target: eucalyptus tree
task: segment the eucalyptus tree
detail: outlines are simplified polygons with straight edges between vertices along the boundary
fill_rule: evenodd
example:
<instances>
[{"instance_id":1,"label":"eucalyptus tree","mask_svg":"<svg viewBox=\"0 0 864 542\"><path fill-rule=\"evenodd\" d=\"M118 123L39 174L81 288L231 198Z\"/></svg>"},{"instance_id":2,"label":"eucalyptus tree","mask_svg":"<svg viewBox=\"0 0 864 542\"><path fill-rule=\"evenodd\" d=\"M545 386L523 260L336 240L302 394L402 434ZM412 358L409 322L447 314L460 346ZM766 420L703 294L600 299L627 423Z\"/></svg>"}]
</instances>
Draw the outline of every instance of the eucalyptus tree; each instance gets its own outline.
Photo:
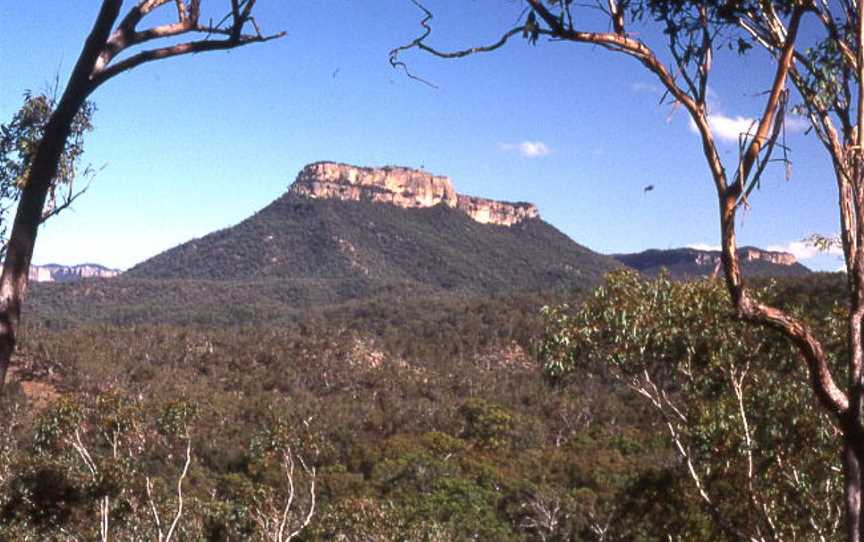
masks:
<instances>
[{"instance_id":1,"label":"eucalyptus tree","mask_svg":"<svg viewBox=\"0 0 864 542\"><path fill-rule=\"evenodd\" d=\"M843 458L846 477L846 506L849 519L847 526L850 540L860 540L864 531L862 488L864 484L864 424L862 420L862 403L864 399L864 275L864 123L864 93L861 86L864 79L864 17L860 3L847 1L831 2L821 0L809 6L818 31L807 47L796 47L789 76L802 101L796 108L809 118L812 130L830 157L838 193L839 237L814 236L814 240L823 246L836 245L842 249L847 276L848 310L845 333L847 345L845 391L831 391L832 400L826 402L843 431ZM776 56L787 30L785 22L770 2L764 8L744 10L737 21L754 41ZM814 382L814 390L831 390L831 376L827 373L821 382Z\"/></svg>"},{"instance_id":2,"label":"eucalyptus tree","mask_svg":"<svg viewBox=\"0 0 864 542\"><path fill-rule=\"evenodd\" d=\"M0 125L0 258L5 255L6 243L10 213L19 199L26 182L37 149L44 135L47 123L56 105L56 93L35 93L28 91L24 93L24 103L7 124ZM57 171L51 183L42 217L42 222L68 208L88 187L75 189L75 181L89 180L95 172L90 165L82 166L81 161L84 150L84 135L93 129L92 119L96 108L92 102L85 102L74 118L63 151L59 157Z\"/></svg>"},{"instance_id":3,"label":"eucalyptus tree","mask_svg":"<svg viewBox=\"0 0 864 542\"><path fill-rule=\"evenodd\" d=\"M864 17L859 3L846 0L729 1L725 0L608 0L580 3L569 0L527 0L521 17L494 42L446 52L430 44L432 12L413 0L423 12L422 32L415 40L391 51L390 62L414 77L401 55L414 48L447 60L497 50L520 36L536 44L542 38L562 42L597 46L635 59L664 87L664 97L686 111L701 139L702 151L718 206L721 247L721 267L732 308L741 321L777 330L793 347L807 371L809 389L838 430L837 443L843 452L846 540L858 542L862 537L862 483L864 455L864 424L861 417L864 398L864 215L864 93L860 90L864 74ZM736 217L763 175L783 129L786 109L792 99L801 99L798 109L809 117L813 130L831 157L838 190L839 243L843 249L848 276L848 315L846 319L846 350L836 367L811 325L796 315L754 297L742 277L736 242ZM727 169L720 157L709 120L708 86L718 48L732 45L744 53L756 43L773 54L773 83L765 95L763 113L740 138L740 152L734 168ZM659 50L630 30L641 21L658 25L666 41ZM802 21L816 28L818 36L799 40ZM586 17L586 10L602 14L599 28L586 27L598 17ZM799 94L792 98L789 80ZM835 242L822 238L823 245Z\"/></svg>"},{"instance_id":4,"label":"eucalyptus tree","mask_svg":"<svg viewBox=\"0 0 864 542\"><path fill-rule=\"evenodd\" d=\"M717 531L709 537L756 541L779 540L833 540L843 520L843 507L838 495L843 482L836 446L837 430L829 415L814 401L801 401L809 386L790 344L774 331L743 322L727 310L725 287L720 280L674 282L663 276L648 281L632 271L617 271L578 306L545 307L546 331L540 352L548 376L554 380L582 382L587 378L611 378L621 383L657 412L683 475L691 481L692 499L707 511ZM843 311L836 307L825 314L800 314L818 323L820 332L835 338L843 326ZM762 302L779 297L779 293L759 289L753 296ZM838 349L833 340L827 350Z\"/></svg>"},{"instance_id":5,"label":"eucalyptus tree","mask_svg":"<svg viewBox=\"0 0 864 542\"><path fill-rule=\"evenodd\" d=\"M124 0L102 0L94 22L58 102L51 111L21 182L20 196L7 245L0 283L0 385L4 382L11 357L15 347L22 302L27 290L29 269L39 226L44 218L46 203L59 171L62 175L62 158L70 137L74 134L76 120L97 88L117 76L145 64L177 56L231 49L278 38L285 33L262 34L252 14L257 0L229 0L223 13L207 13L202 10L207 0L139 0L132 3L123 14ZM146 24L151 20L165 21L165 16L157 12L171 10L170 22Z\"/></svg>"}]
</instances>

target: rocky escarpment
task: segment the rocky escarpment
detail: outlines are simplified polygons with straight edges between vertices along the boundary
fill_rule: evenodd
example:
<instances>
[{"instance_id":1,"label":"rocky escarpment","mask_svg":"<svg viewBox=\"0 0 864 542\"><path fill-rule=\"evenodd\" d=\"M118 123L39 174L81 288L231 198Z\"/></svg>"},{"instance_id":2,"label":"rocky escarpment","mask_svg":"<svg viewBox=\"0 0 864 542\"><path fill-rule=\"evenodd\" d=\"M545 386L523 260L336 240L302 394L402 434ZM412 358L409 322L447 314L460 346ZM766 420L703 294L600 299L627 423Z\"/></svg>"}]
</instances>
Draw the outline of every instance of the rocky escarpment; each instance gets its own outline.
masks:
<instances>
[{"instance_id":1,"label":"rocky escarpment","mask_svg":"<svg viewBox=\"0 0 864 542\"><path fill-rule=\"evenodd\" d=\"M793 254L784 252L764 250L752 247L745 247L738 250L738 254L741 259L748 262L755 261L763 261L779 265L792 266L796 264L796 259ZM719 263L719 255L717 260Z\"/></svg>"},{"instance_id":2,"label":"rocky escarpment","mask_svg":"<svg viewBox=\"0 0 864 542\"><path fill-rule=\"evenodd\" d=\"M532 218L539 218L539 212L533 204L521 202L517 203L503 202L458 194L449 178L405 167L393 166L378 168L368 168L330 162L317 162L304 167L288 191L291 195L315 199L333 199L347 201L366 201L391 204L402 208L414 208L433 207L440 204L462 211L479 223L511 226Z\"/></svg>"},{"instance_id":3,"label":"rocky escarpment","mask_svg":"<svg viewBox=\"0 0 864 542\"><path fill-rule=\"evenodd\" d=\"M754 262L758 261L785 266L791 266L797 263L794 255L790 253L775 251L770 251L752 247L744 247L737 250L739 260L743 262ZM719 251L705 251L694 249L680 249L683 251L681 255L684 259L688 259L692 257L692 261L698 265L706 265L715 266L720 264L721 256Z\"/></svg>"},{"instance_id":4,"label":"rocky escarpment","mask_svg":"<svg viewBox=\"0 0 864 542\"><path fill-rule=\"evenodd\" d=\"M120 274L120 270L110 269L98 264L87 264L73 265L69 266L56 264L47 264L45 265L31 265L29 272L29 280L36 282L60 282L77 280L96 277L103 278L110 278L115 277Z\"/></svg>"},{"instance_id":5,"label":"rocky escarpment","mask_svg":"<svg viewBox=\"0 0 864 542\"><path fill-rule=\"evenodd\" d=\"M691 248L679 248L664 250L654 249L632 254L618 254L612 256L622 263L649 275L655 275L664 269L674 278L689 278L712 275L720 272L721 255L719 251L708 251ZM754 247L743 247L738 249L738 255L744 274L748 276L798 276L810 273L809 269L797 262L795 256L790 253L764 250Z\"/></svg>"}]
</instances>

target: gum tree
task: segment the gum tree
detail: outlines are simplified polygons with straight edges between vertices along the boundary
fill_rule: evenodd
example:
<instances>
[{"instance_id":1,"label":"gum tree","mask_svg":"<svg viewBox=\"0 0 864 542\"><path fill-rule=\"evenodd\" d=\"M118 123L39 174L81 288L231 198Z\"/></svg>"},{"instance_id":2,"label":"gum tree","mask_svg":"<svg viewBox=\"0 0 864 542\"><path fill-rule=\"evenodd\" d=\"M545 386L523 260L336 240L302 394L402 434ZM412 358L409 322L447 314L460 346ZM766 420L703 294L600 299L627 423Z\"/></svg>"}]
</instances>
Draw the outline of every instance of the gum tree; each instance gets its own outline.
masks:
<instances>
[{"instance_id":1,"label":"gum tree","mask_svg":"<svg viewBox=\"0 0 864 542\"><path fill-rule=\"evenodd\" d=\"M0 125L0 260L5 254L8 220L18 200L33 161L34 156L52 111L56 105L56 94L45 93L37 94L27 91L24 96L24 102L9 123ZM81 159L84 149L84 135L93 129L92 122L95 106L90 102L86 102L74 119L62 153L59 159L57 173L52 181L42 218L43 222L67 208L88 188L76 189L74 183L91 178L94 172L89 165L81 167Z\"/></svg>"},{"instance_id":2,"label":"gum tree","mask_svg":"<svg viewBox=\"0 0 864 542\"><path fill-rule=\"evenodd\" d=\"M523 16L494 43L446 52L429 44L433 14L414 0L423 13L421 36L391 52L390 63L414 76L400 56L414 48L441 58L451 59L500 49L512 39L522 37L536 44L540 38L577 44L593 45L633 58L661 84L669 101L681 107L691 119L701 139L703 155L718 204L721 247L721 266L729 299L737 317L744 322L777 330L792 345L807 370L810 391L838 429L843 462L847 541L859 542L862 534L862 463L864 459L864 426L861 413L864 396L864 339L861 332L864 319L864 215L864 96L860 87L864 74L864 22L859 3L843 0L730 1L722 0L609 0L581 3L564 0L527 0ZM790 80L802 102L799 109L809 117L814 132L831 157L839 195L838 208L841 235L836 242L842 246L847 270L848 309L845 358L835 366L812 328L798 316L754 298L742 277L736 243L736 215L759 182L782 130L786 106L790 99ZM773 81L765 99L763 113L741 137L740 152L733 169L727 170L720 158L709 121L708 87L716 51L722 46L736 45L743 53L755 43L767 49L773 57ZM629 29L642 19L657 24L667 40L661 53ZM802 19L817 30L815 41L808 35L809 48L797 43ZM605 14L599 28L584 27L588 10ZM835 241L822 239L825 245Z\"/></svg>"},{"instance_id":3,"label":"gum tree","mask_svg":"<svg viewBox=\"0 0 864 542\"><path fill-rule=\"evenodd\" d=\"M837 497L842 484L840 457L835 453L837 430L815 401L803 401L809 386L789 344L773 331L734 318L726 304L728 294L721 280L673 281L666 276L646 280L633 271L617 271L608 275L606 282L575 307L565 305L543 309L546 327L540 353L547 376L553 381L578 383L597 378L617 382L657 413L682 476L688 478L694 500L707 512L716 531L712 536L738 540L828 540L834 538L843 518L841 501ZM834 337L825 348L837 352L843 312L837 305L825 315L824 310L801 312L818 326L820 335ZM763 302L784 299L776 287L755 290L753 296Z\"/></svg>"},{"instance_id":4,"label":"gum tree","mask_svg":"<svg viewBox=\"0 0 864 542\"><path fill-rule=\"evenodd\" d=\"M61 160L69 138L74 133L76 120L94 91L109 80L141 65L177 56L231 49L281 37L284 33L266 35L261 33L253 15L256 0L229 0L224 12L213 18L201 11L207 0L138 0L123 14L124 0L102 0L96 18L59 100L51 112L21 184L19 201L9 237L0 282L0 384L4 383L10 360L15 347L22 302L27 290L29 269L39 227L45 213L46 202L62 165ZM146 22L156 12L169 9L175 13L172 22L147 26Z\"/></svg>"}]
</instances>

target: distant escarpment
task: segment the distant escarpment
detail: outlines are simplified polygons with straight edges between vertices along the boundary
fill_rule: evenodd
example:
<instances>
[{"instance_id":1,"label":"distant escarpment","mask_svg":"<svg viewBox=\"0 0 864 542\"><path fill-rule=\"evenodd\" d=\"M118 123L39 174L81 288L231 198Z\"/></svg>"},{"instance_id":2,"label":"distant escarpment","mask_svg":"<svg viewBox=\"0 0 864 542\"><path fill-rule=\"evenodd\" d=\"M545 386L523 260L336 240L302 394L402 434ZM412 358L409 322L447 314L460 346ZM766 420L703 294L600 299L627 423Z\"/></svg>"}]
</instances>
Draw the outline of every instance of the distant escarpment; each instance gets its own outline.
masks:
<instances>
[{"instance_id":1,"label":"distant escarpment","mask_svg":"<svg viewBox=\"0 0 864 542\"><path fill-rule=\"evenodd\" d=\"M62 282L78 280L88 278L110 278L115 277L120 274L119 270L113 269L97 264L61 265L52 263L44 265L31 265L29 272L29 280L36 282Z\"/></svg>"},{"instance_id":2,"label":"distant escarpment","mask_svg":"<svg viewBox=\"0 0 864 542\"><path fill-rule=\"evenodd\" d=\"M317 162L304 167L289 190L289 194L315 199L333 199L345 201L365 201L390 204L404 208L415 208L432 207L442 204L461 211L479 223L509 226L540 216L535 205L523 202L511 203L458 194L449 178L405 167L393 166L378 168L368 168L330 162Z\"/></svg>"},{"instance_id":3,"label":"distant escarpment","mask_svg":"<svg viewBox=\"0 0 864 542\"><path fill-rule=\"evenodd\" d=\"M624 264L648 275L656 275L663 269L667 270L672 278L698 278L721 273L720 266L721 256L719 251L709 251L692 248L678 248L664 250L652 249L637 253L612 255L612 257ZM790 253L764 250L754 247L743 247L737 250L743 274L750 277L763 276L800 276L812 273L809 269L796 261L795 256Z\"/></svg>"}]
</instances>

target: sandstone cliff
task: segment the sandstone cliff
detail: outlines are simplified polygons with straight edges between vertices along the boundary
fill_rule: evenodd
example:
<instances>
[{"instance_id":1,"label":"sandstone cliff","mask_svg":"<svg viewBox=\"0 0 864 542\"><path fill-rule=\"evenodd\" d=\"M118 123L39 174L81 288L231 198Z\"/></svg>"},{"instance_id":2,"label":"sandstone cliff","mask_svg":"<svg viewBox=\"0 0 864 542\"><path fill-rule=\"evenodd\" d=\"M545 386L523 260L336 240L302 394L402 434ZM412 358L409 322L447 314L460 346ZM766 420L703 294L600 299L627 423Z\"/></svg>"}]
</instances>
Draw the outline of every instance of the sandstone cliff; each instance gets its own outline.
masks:
<instances>
[{"instance_id":1,"label":"sandstone cliff","mask_svg":"<svg viewBox=\"0 0 864 542\"><path fill-rule=\"evenodd\" d=\"M110 269L98 264L84 264L67 266L55 264L48 264L46 265L31 265L29 272L29 280L36 282L61 282L77 280L96 277L105 278L111 278L120 274L120 270Z\"/></svg>"},{"instance_id":2,"label":"sandstone cliff","mask_svg":"<svg viewBox=\"0 0 864 542\"><path fill-rule=\"evenodd\" d=\"M289 189L290 194L315 199L333 199L353 201L368 201L386 203L405 208L430 207L441 204L461 210L477 222L506 226L510 226L540 216L534 204L504 202L457 194L450 178L404 167L392 166L377 168L368 168L330 162L318 162L305 166Z\"/></svg>"},{"instance_id":3,"label":"sandstone cliff","mask_svg":"<svg viewBox=\"0 0 864 542\"><path fill-rule=\"evenodd\" d=\"M796 259L794 255L790 253L774 251L769 251L753 247L744 247L737 250L739 259L743 262L753 262L760 261L785 266L791 266L796 263ZM720 251L704 251L691 249L694 262L700 265L719 265L721 260Z\"/></svg>"}]
</instances>

